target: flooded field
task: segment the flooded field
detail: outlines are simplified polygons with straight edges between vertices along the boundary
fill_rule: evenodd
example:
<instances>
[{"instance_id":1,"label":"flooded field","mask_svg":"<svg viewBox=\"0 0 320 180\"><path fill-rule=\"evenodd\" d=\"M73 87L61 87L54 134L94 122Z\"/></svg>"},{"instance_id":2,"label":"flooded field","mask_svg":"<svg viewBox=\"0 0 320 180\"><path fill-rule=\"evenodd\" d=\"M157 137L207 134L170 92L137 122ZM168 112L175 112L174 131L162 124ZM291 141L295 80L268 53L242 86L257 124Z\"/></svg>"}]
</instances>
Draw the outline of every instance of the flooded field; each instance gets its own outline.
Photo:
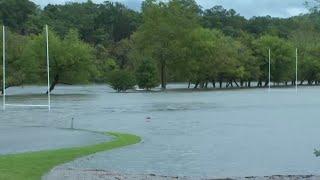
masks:
<instances>
[{"instance_id":1,"label":"flooded field","mask_svg":"<svg viewBox=\"0 0 320 180\"><path fill-rule=\"evenodd\" d=\"M288 91L275 91L270 93L265 89L256 89L225 91L185 91L171 90L166 92L134 93L114 93L109 87L102 85L94 86L59 86L52 94L52 110L37 108L8 107L7 111L0 111L0 126L5 127L14 128L18 131L24 126L44 126L48 128L69 128L71 119L74 118L75 128L99 131L118 131L136 134L143 138L143 143L124 148L101 153L63 165L72 168L99 169L129 173L146 174L150 173L173 176L215 177L272 175L279 174L320 174L319 166L320 162L313 154L314 148L320 148L319 113L320 106L319 87L304 87L299 89L297 94L293 88ZM41 87L8 88L8 103L14 103L41 104L46 103L46 96L39 93L45 93L45 88ZM18 151L13 143L8 143L5 147L13 152ZM34 142L33 138L26 138L26 142ZM0 152L10 152L3 150L1 143ZM171 85L172 89L181 85ZM53 139L47 141L54 143ZM79 139L85 138L79 135ZM42 141L42 138L34 140ZM56 132L58 137L60 132ZM9 139L14 141L14 137Z\"/></svg>"}]
</instances>

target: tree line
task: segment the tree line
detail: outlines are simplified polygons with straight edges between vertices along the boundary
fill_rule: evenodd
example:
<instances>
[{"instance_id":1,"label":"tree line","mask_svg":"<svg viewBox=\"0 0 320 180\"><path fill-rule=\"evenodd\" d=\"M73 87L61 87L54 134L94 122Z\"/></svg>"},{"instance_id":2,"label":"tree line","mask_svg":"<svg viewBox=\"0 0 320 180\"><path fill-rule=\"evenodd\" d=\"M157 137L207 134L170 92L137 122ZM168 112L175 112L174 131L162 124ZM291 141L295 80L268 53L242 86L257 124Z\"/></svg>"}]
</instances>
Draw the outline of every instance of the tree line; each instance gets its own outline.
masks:
<instances>
[{"instance_id":1,"label":"tree line","mask_svg":"<svg viewBox=\"0 0 320 180\"><path fill-rule=\"evenodd\" d=\"M51 91L58 84L101 83L108 83L118 91L125 91L137 85L141 88L149 90L159 85L165 90L168 82L189 82L189 88L192 83L194 88L250 87L254 85L259 87L268 86L269 82L268 73L268 50L271 50L271 82L278 85L295 85L295 48L299 49L299 84L306 84L310 85L320 83L320 61L319 57L320 43L319 39L320 31L320 14L318 1L307 1L304 5L310 9L310 13L288 18L277 18L269 16L245 18L232 9L228 10L219 5L205 10L193 0L171 0L167 2L161 2L154 0L146 0L142 2L140 12L132 10L122 4L106 1L97 5L90 0L83 3L72 2L61 5L54 5L50 4L42 8L28 0L2 0L0 8L0 23L8 28L6 40L7 48L7 88L27 84L41 84L45 82L46 64L45 58L46 54L44 25L48 24L50 28L49 37L51 72Z\"/></svg>"}]
</instances>

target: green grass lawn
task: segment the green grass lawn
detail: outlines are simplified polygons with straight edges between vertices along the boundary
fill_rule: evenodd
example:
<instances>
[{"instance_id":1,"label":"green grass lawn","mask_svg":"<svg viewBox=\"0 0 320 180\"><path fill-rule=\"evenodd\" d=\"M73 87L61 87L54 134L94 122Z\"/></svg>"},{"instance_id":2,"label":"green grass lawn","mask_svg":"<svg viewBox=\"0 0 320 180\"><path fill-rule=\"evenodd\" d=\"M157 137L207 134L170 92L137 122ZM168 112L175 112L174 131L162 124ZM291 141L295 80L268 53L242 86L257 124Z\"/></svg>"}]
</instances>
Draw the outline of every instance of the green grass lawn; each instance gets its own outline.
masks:
<instances>
[{"instance_id":1,"label":"green grass lawn","mask_svg":"<svg viewBox=\"0 0 320 180\"><path fill-rule=\"evenodd\" d=\"M66 163L74 160L81 157L87 156L94 153L108 150L138 143L142 140L140 137L134 135L118 133L113 132L111 133L105 133L116 136L116 139L109 142L103 143L96 145L89 146L64 149L44 151L32 152L28 153L5 155L0 156L0 180L40 180L43 175L48 172L54 167L60 164Z\"/></svg>"}]
</instances>

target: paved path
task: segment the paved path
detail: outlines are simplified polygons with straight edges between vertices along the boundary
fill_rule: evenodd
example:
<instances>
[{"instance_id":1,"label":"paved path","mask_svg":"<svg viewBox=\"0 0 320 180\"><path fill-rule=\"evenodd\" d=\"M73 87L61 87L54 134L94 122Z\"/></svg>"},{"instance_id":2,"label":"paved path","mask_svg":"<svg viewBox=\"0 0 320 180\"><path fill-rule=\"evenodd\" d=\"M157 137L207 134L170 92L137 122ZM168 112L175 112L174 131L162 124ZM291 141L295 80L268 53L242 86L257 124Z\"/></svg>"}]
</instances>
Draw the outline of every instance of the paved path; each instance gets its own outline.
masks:
<instances>
[{"instance_id":1,"label":"paved path","mask_svg":"<svg viewBox=\"0 0 320 180\"><path fill-rule=\"evenodd\" d=\"M77 169L66 168L60 167L56 167L43 177L43 180L319 180L320 176L314 176L310 175L306 176L279 176L257 177L246 177L220 178L207 178L185 177L179 177L159 176L152 174L123 174L109 171L99 170Z\"/></svg>"}]
</instances>

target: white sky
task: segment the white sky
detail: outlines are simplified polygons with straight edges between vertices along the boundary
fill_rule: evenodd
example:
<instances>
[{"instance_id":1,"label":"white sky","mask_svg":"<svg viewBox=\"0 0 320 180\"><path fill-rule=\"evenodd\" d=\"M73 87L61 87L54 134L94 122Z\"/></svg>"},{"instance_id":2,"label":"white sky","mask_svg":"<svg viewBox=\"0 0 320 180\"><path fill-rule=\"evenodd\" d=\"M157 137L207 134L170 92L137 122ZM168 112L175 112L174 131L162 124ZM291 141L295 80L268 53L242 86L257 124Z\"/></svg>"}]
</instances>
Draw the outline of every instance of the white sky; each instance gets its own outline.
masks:
<instances>
[{"instance_id":1,"label":"white sky","mask_svg":"<svg viewBox=\"0 0 320 180\"><path fill-rule=\"evenodd\" d=\"M298 15L309 11L303 6L304 0L196 0L202 7L206 8L210 8L216 5L221 5L228 9L234 9L243 16L247 18L254 16L262 16L269 15L277 17L288 17ZM78 2L83 2L87 0L30 0L35 3L42 6L42 7L49 3L54 4L62 4L69 1ZM125 4L132 9L139 10L142 0L110 0L115 1L121 2ZM98 4L106 0L94 0L92 1Z\"/></svg>"}]
</instances>

